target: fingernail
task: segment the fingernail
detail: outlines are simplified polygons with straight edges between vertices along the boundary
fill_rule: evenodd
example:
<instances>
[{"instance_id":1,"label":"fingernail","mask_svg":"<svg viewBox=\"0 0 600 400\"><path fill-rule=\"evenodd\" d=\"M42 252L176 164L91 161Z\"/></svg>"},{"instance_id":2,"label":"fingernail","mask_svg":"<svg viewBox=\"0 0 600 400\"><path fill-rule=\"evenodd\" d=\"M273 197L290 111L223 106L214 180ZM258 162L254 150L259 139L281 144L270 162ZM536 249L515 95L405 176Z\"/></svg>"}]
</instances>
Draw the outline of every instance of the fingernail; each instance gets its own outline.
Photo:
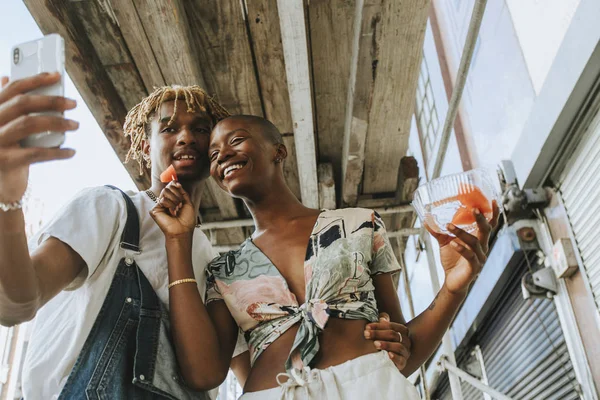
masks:
<instances>
[{"instance_id":1,"label":"fingernail","mask_svg":"<svg viewBox=\"0 0 600 400\"><path fill-rule=\"evenodd\" d=\"M453 241L449 244L452 246L456 248L460 247L459 246L458 243L457 243Z\"/></svg>"},{"instance_id":2,"label":"fingernail","mask_svg":"<svg viewBox=\"0 0 600 400\"><path fill-rule=\"evenodd\" d=\"M371 332L367 331L364 332L364 336L367 340L368 339L371 337Z\"/></svg>"},{"instance_id":3,"label":"fingernail","mask_svg":"<svg viewBox=\"0 0 600 400\"><path fill-rule=\"evenodd\" d=\"M475 215L479 215L480 213L479 209L475 208L473 211L473 212Z\"/></svg>"},{"instance_id":4,"label":"fingernail","mask_svg":"<svg viewBox=\"0 0 600 400\"><path fill-rule=\"evenodd\" d=\"M68 126L71 129L75 129L79 128L79 122L78 122L74 120L67 120Z\"/></svg>"},{"instance_id":5,"label":"fingernail","mask_svg":"<svg viewBox=\"0 0 600 400\"><path fill-rule=\"evenodd\" d=\"M375 341L374 344L376 348L380 349L381 347L381 342L377 341Z\"/></svg>"},{"instance_id":6,"label":"fingernail","mask_svg":"<svg viewBox=\"0 0 600 400\"><path fill-rule=\"evenodd\" d=\"M54 72L47 74L50 76L48 77L55 78L60 76L60 73L58 72Z\"/></svg>"},{"instance_id":7,"label":"fingernail","mask_svg":"<svg viewBox=\"0 0 600 400\"><path fill-rule=\"evenodd\" d=\"M394 354L389 352L388 351L388 355L390 359L393 359L394 358Z\"/></svg>"},{"instance_id":8,"label":"fingernail","mask_svg":"<svg viewBox=\"0 0 600 400\"><path fill-rule=\"evenodd\" d=\"M72 99L66 98L65 103L66 106L70 108L76 107L77 103L76 101Z\"/></svg>"},{"instance_id":9,"label":"fingernail","mask_svg":"<svg viewBox=\"0 0 600 400\"><path fill-rule=\"evenodd\" d=\"M448 224L447 227L448 230L452 230L456 229L455 225L452 224Z\"/></svg>"}]
</instances>

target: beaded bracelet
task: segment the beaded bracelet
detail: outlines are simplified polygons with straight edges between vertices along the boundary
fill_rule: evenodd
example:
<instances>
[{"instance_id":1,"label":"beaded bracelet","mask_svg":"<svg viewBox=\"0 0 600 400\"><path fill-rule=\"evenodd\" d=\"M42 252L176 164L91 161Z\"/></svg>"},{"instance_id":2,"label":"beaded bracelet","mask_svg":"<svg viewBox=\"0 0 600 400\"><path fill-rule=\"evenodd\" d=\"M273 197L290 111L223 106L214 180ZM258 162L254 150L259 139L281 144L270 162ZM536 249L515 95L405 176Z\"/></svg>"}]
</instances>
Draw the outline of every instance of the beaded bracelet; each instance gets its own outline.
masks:
<instances>
[{"instance_id":1,"label":"beaded bracelet","mask_svg":"<svg viewBox=\"0 0 600 400\"><path fill-rule=\"evenodd\" d=\"M23 205L23 201L19 199L19 201L7 203L0 202L0 210L4 212L15 210L22 209Z\"/></svg>"}]
</instances>

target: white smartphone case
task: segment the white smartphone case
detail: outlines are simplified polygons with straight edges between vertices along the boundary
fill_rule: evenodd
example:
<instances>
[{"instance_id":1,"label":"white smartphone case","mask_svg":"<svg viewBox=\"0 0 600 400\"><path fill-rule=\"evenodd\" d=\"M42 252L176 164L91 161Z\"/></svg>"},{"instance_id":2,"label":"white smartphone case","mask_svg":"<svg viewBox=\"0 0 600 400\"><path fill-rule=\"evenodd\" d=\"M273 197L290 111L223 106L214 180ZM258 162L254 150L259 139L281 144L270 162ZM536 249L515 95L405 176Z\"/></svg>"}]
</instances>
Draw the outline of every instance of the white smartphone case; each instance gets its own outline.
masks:
<instances>
[{"instance_id":1,"label":"white smartphone case","mask_svg":"<svg viewBox=\"0 0 600 400\"><path fill-rule=\"evenodd\" d=\"M64 41L60 35L56 34L49 34L40 39L24 43L14 46L11 52L11 81L30 77L45 72L59 72L61 75L61 80L56 84L38 89L31 92L33 94L53 96L64 96L64 66L65 62ZM63 144L65 139L64 133L48 131L32 135L20 142L23 147L57 147ZM42 114L62 116L62 113L56 112L48 112Z\"/></svg>"}]
</instances>

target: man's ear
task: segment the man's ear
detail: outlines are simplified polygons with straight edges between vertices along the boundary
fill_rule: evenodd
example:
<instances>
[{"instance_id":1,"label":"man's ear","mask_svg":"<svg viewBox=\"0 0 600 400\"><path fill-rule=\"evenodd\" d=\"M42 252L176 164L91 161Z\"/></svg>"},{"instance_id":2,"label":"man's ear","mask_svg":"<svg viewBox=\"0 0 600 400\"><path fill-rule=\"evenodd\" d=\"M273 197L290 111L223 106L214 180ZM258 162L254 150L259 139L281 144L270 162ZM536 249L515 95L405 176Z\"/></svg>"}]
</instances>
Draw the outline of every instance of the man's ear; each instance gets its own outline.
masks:
<instances>
[{"instance_id":1,"label":"man's ear","mask_svg":"<svg viewBox=\"0 0 600 400\"><path fill-rule=\"evenodd\" d=\"M142 139L141 146L143 154L147 156L148 158L150 155L150 143L148 139Z\"/></svg>"}]
</instances>

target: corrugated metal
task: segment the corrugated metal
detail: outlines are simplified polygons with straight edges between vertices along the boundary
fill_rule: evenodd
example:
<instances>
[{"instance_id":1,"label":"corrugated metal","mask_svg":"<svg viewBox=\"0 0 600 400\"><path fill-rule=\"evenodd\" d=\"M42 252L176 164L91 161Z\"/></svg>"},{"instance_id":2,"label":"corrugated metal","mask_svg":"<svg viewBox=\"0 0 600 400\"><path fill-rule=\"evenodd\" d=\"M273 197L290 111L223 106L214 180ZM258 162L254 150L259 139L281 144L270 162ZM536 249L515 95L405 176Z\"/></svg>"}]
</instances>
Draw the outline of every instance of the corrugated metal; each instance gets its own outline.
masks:
<instances>
[{"instance_id":1,"label":"corrugated metal","mask_svg":"<svg viewBox=\"0 0 600 400\"><path fill-rule=\"evenodd\" d=\"M597 306L600 311L600 239L598 232L600 224L600 113L597 113L590 124L573 154L569 163L559 181L559 188L565 204L592 292Z\"/></svg>"},{"instance_id":2,"label":"corrugated metal","mask_svg":"<svg viewBox=\"0 0 600 400\"><path fill-rule=\"evenodd\" d=\"M555 306L551 299L523 300L520 286L521 278L527 270L527 265L524 260L508 283L504 292L472 339L472 345L479 344L482 352L489 385L516 400L553 399L558 400L579 399L578 387ZM447 378L445 376L432 399L451 399ZM474 390L463 382L463 393L465 400L480 400L484 398L480 391ZM535 266L534 253L529 253L530 263Z\"/></svg>"}]
</instances>

